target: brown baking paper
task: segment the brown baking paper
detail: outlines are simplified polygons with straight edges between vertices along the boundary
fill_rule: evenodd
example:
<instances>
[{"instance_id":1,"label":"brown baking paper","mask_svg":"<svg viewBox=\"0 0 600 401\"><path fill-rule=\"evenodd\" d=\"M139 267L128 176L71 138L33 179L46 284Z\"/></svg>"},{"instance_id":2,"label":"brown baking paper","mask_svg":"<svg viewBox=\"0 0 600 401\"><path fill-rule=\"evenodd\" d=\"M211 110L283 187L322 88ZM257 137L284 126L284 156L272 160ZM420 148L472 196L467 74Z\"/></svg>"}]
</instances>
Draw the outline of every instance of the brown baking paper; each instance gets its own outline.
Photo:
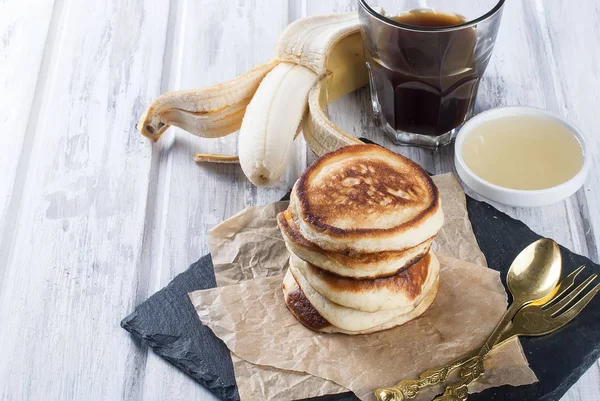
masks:
<instances>
[{"instance_id":1,"label":"brown baking paper","mask_svg":"<svg viewBox=\"0 0 600 401\"><path fill-rule=\"evenodd\" d=\"M343 393L349 390L328 380L302 372L278 369L273 367L256 365L246 361L231 353L240 401L257 400L279 400L284 401L299 400L327 394L334 394Z\"/></svg>"},{"instance_id":2,"label":"brown baking paper","mask_svg":"<svg viewBox=\"0 0 600 401\"><path fill-rule=\"evenodd\" d=\"M195 292L190 295L205 323L224 339L231 350L235 373L241 400L288 400L352 390L363 399L372 399L372 388L392 383L406 377L417 377L421 371L446 361L481 344L506 307L506 296L497 272L447 257L442 258L453 269L442 271L462 273L458 288L453 283L449 288L466 292L470 295L460 302L451 299L452 306L463 305L470 314L470 323L478 327L463 327L464 322L448 322L433 313L445 309L443 301L460 292L441 289L440 295L430 310L420 319L390 331L364 336L323 335L311 332L298 323L285 308L281 292L281 275L287 267L287 252L276 225L275 215L287 206L286 201L261 207L252 207L229 219L209 232L209 243L219 286L244 282L243 286ZM481 265L486 262L477 245L466 211L464 191L451 174L433 177L440 190L446 221L444 227L436 239L435 249ZM479 391L490 386L506 384L519 385L532 383L536 380L523 355L518 341L513 341L494 351L486 361L489 372L472 387L471 391ZM437 337L415 332L417 339L426 338L430 340L422 349L436 349L440 363L430 351L423 353L413 349L418 342L398 341L396 336L386 343L384 339L422 323L436 317L432 326ZM373 341L371 349L388 349L382 354L389 356L391 351L395 353L390 366L385 367L389 379L381 373L384 368L378 361L379 352L358 353L365 341ZM247 309L243 316L256 311L260 304L262 312L251 325L231 318ZM306 348L302 342L292 341L294 348L283 347L280 341L289 344L289 335L298 335L297 330L305 331ZM461 327L469 334L455 338L444 335L453 325ZM325 356L337 373L334 377L319 362ZM283 321L289 321L292 333L273 330ZM440 316L450 319L461 312L450 309ZM322 369L308 369L302 355L312 360L311 366L322 366ZM475 295L498 302L477 304ZM239 340L247 335L261 339L247 343ZM324 338L325 343L314 349L314 340ZM244 281L267 277L277 277L266 280L270 286L264 287L264 280ZM357 351L348 354L348 348L338 348L342 343ZM425 395L421 399L431 398L437 389ZM265 301L265 295L272 295L271 303ZM363 363L352 365L352 358ZM483 280L478 287L468 281L477 282ZM372 377L364 371L378 372ZM476 307L471 306L465 299L470 299ZM269 346L274 347L278 352L270 352ZM411 339L410 332L403 339ZM476 274L474 280L468 274Z\"/></svg>"}]
</instances>

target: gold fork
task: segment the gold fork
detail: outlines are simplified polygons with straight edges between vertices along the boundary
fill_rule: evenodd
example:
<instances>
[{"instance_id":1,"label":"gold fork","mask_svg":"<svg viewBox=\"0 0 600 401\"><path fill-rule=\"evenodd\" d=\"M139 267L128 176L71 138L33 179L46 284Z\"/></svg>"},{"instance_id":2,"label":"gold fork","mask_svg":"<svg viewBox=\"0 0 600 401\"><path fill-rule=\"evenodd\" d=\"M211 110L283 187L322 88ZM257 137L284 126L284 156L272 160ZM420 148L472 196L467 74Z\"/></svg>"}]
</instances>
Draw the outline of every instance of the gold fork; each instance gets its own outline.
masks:
<instances>
[{"instance_id":1,"label":"gold fork","mask_svg":"<svg viewBox=\"0 0 600 401\"><path fill-rule=\"evenodd\" d=\"M575 299L594 281L597 275L592 275L573 290L566 294L574 284L577 275L582 272L585 266L581 266L560 282L552 293L544 299L525 306L519 310L513 319L512 324L501 336L496 345L497 346L517 336L541 336L557 330L567 324L580 313L600 289L600 284L589 291L578 301L572 304ZM449 386L443 396L435 400L452 401L465 400L468 395L467 385L483 373L483 363L479 363L478 350L466 356L455 360L441 367L430 369L422 373L419 379L414 379L403 380L393 387L376 389L375 394L379 401L404 401L414 398L422 388L446 382L450 372L457 368L462 367L460 381Z\"/></svg>"}]
</instances>

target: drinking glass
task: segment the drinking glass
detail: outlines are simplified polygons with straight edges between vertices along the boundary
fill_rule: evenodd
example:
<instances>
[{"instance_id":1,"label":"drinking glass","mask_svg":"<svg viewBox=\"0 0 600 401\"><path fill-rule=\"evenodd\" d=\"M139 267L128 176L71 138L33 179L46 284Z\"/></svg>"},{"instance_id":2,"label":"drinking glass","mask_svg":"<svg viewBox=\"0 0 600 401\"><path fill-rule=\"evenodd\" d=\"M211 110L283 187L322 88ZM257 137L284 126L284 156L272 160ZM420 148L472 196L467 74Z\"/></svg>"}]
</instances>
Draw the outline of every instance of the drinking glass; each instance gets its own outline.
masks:
<instances>
[{"instance_id":1,"label":"drinking glass","mask_svg":"<svg viewBox=\"0 0 600 401\"><path fill-rule=\"evenodd\" d=\"M471 117L480 80L490 60L501 18L504 0L358 0L360 24L366 62L369 73L372 111L375 122L397 144L418 146L435 149L451 142L460 126Z\"/></svg>"}]
</instances>

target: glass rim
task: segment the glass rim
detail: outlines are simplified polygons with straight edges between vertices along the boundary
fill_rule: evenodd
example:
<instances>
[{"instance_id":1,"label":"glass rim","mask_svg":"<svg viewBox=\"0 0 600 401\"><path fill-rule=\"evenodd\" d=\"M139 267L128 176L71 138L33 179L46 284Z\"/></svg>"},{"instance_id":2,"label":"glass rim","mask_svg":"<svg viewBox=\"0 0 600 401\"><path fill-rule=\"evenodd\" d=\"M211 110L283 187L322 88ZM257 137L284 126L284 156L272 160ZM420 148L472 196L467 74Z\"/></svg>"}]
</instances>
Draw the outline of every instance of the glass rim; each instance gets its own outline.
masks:
<instances>
[{"instance_id":1,"label":"glass rim","mask_svg":"<svg viewBox=\"0 0 600 401\"><path fill-rule=\"evenodd\" d=\"M448 32L467 28L480 23L492 17L501 10L506 0L498 0L495 6L490 10L484 14L476 18L457 25L438 27L429 27L419 26L401 23L388 18L374 10L374 9L367 4L366 0L358 0L361 7L375 18L382 22L397 28L420 32Z\"/></svg>"}]
</instances>

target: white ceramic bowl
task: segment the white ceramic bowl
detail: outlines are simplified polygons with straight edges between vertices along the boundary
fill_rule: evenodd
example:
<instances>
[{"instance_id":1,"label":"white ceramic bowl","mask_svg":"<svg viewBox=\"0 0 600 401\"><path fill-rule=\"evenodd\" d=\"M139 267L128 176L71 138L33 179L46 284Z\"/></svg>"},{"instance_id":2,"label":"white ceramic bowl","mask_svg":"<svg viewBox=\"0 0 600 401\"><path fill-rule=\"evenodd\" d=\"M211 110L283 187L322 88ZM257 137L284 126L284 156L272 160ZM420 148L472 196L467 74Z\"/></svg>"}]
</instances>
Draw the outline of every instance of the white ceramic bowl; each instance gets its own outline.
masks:
<instances>
[{"instance_id":1,"label":"white ceramic bowl","mask_svg":"<svg viewBox=\"0 0 600 401\"><path fill-rule=\"evenodd\" d=\"M472 190L486 198L503 204L521 207L533 207L546 205L560 201L574 194L583 184L590 168L591 160L584 135L564 119L548 111L531 107L518 107L502 107L493 109L480 113L465 123L457 135L455 145L455 167L460 178ZM474 173L465 163L462 153L464 141L482 124L498 118L510 117L511 116L532 116L555 120L560 123L577 138L582 147L584 160L581 170L577 174L567 181L554 187L538 190L518 190L495 185L483 179Z\"/></svg>"}]
</instances>

